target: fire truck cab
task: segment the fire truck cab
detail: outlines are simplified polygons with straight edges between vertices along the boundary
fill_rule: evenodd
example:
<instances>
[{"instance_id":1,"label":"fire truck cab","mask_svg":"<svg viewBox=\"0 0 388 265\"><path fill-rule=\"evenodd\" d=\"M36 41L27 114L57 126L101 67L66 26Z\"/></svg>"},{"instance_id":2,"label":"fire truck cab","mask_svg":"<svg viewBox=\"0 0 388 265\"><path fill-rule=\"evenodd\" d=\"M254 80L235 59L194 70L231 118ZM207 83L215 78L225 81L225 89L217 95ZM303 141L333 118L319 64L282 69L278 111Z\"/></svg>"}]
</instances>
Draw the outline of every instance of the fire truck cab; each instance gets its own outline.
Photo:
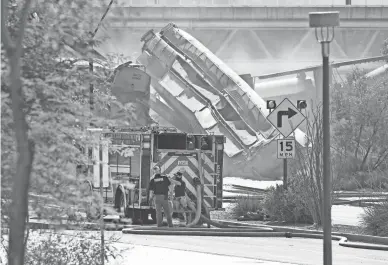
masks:
<instances>
[{"instance_id":1,"label":"fire truck cab","mask_svg":"<svg viewBox=\"0 0 388 265\"><path fill-rule=\"evenodd\" d=\"M118 212L124 213L125 217L144 221L149 220L149 215L156 222L156 212L149 198L148 186L153 174L152 168L157 165L161 167L161 173L170 176L179 171L183 172L183 179L186 183L186 193L189 199L196 202L196 191L194 183L194 178L198 177L203 185L203 201L209 210L222 209L222 182L223 152L225 140L224 135L213 135L191 134L179 132L174 128L150 127L142 127L140 128L114 128L107 130L93 130L93 133L99 133L101 137L101 144L89 148L92 159L88 166L89 172L93 177L92 188L98 190L100 186L100 178L101 174L105 203L112 203ZM174 209L175 213L180 209Z\"/></svg>"}]
</instances>

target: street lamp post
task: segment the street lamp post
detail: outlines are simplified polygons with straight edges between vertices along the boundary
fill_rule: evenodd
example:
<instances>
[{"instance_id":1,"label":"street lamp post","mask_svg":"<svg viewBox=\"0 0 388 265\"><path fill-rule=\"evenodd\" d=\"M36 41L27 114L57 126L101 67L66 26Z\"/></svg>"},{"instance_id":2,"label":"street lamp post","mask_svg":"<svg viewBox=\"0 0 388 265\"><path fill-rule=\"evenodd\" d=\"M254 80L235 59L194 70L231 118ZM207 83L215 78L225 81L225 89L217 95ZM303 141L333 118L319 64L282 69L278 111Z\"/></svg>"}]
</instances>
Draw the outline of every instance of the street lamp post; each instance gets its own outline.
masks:
<instances>
[{"instance_id":1,"label":"street lamp post","mask_svg":"<svg viewBox=\"0 0 388 265\"><path fill-rule=\"evenodd\" d=\"M317 41L321 43L323 64L322 67L323 74L322 79L323 80L322 87L322 105L323 127L323 198L323 212L322 210L324 239L323 246L323 255L324 265L332 265L332 248L331 225L331 184L330 147L330 87L329 65L330 43L334 38L334 27L339 26L339 12L313 12L309 14L309 23L311 28L315 28L315 33Z\"/></svg>"}]
</instances>

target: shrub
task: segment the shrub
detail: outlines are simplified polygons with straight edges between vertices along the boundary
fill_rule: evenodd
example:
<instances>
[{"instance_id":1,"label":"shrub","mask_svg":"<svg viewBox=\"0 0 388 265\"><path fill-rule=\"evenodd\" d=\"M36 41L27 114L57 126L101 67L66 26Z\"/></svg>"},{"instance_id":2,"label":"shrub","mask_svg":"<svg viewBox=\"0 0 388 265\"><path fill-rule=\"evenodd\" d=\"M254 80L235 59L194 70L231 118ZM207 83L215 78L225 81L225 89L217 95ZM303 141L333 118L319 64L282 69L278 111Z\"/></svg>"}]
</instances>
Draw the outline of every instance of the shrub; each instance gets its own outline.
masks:
<instances>
[{"instance_id":1,"label":"shrub","mask_svg":"<svg viewBox=\"0 0 388 265\"><path fill-rule=\"evenodd\" d=\"M264 200L263 205L265 211L269 216L272 221L279 221L299 223L313 223L312 215L308 212L307 208L296 191L291 187L286 190L283 189L283 185L276 185L276 187L271 187L267 192Z\"/></svg>"},{"instance_id":2,"label":"shrub","mask_svg":"<svg viewBox=\"0 0 388 265\"><path fill-rule=\"evenodd\" d=\"M249 212L253 212L255 213L262 210L263 208L262 202L258 199L253 197L247 196L249 197L242 197L236 200L236 203L232 209L232 214L237 217L239 217L245 215Z\"/></svg>"},{"instance_id":3,"label":"shrub","mask_svg":"<svg viewBox=\"0 0 388 265\"><path fill-rule=\"evenodd\" d=\"M388 171L377 170L373 171L358 171L354 173L350 174L345 174L333 180L334 181L336 190L341 190L352 191L361 189L382 190L388 187Z\"/></svg>"},{"instance_id":4,"label":"shrub","mask_svg":"<svg viewBox=\"0 0 388 265\"><path fill-rule=\"evenodd\" d=\"M82 238L82 236L72 235L63 235L56 233L36 232L31 232L28 238L24 264L29 265L38 265L42 264L59 265L97 265L101 264L101 246L99 240L92 238ZM110 244L105 244L105 263L117 258L120 254L117 248L116 248ZM6 253L6 246L7 242L2 241L2 250L3 254ZM4 256L3 258L6 262L1 264L8 264Z\"/></svg>"},{"instance_id":5,"label":"shrub","mask_svg":"<svg viewBox=\"0 0 388 265\"><path fill-rule=\"evenodd\" d=\"M366 229L370 231L373 235L380 236L388 236L388 201L385 201L385 202L368 207L365 208L365 212L362 218L362 222Z\"/></svg>"}]
</instances>

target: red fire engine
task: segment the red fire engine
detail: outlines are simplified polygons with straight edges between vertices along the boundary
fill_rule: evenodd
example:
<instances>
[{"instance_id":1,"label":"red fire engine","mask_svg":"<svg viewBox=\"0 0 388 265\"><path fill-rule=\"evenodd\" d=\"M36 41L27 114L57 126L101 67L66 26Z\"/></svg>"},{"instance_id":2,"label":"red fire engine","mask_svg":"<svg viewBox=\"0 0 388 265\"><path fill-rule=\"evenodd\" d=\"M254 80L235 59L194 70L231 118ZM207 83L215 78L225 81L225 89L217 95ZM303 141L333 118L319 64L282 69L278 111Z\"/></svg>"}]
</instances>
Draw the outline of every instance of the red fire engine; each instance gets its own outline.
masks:
<instances>
[{"instance_id":1,"label":"red fire engine","mask_svg":"<svg viewBox=\"0 0 388 265\"><path fill-rule=\"evenodd\" d=\"M123 212L126 217L138 220L147 221L149 216L156 221L155 211L148 199L148 185L152 176L152 168L156 165L160 166L162 174L171 175L179 171L183 172L183 178L186 183L188 198L196 202L196 193L194 178L199 178L203 187L203 201L209 210L222 209L222 182L223 152L225 140L224 135L207 135L178 132L173 128L150 127L126 128L104 130L98 129L89 129L93 133L98 133L101 137L101 144L88 148L91 159L88 167L93 179L90 184L93 189L99 189L101 174L105 203L111 203L119 212Z\"/></svg>"}]
</instances>

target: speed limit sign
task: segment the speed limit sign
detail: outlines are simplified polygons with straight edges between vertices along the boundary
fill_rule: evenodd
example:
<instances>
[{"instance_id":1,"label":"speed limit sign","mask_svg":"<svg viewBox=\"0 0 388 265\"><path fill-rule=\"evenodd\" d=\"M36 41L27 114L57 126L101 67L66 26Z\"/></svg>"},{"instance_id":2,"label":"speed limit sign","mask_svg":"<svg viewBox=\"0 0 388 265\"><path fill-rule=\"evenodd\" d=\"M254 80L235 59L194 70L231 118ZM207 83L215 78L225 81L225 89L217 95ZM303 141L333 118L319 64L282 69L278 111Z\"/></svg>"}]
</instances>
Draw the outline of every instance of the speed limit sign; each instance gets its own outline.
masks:
<instances>
[{"instance_id":1,"label":"speed limit sign","mask_svg":"<svg viewBox=\"0 0 388 265\"><path fill-rule=\"evenodd\" d=\"M277 155L278 159L284 159L291 158L295 158L295 140L293 139L278 139L277 142Z\"/></svg>"}]
</instances>

